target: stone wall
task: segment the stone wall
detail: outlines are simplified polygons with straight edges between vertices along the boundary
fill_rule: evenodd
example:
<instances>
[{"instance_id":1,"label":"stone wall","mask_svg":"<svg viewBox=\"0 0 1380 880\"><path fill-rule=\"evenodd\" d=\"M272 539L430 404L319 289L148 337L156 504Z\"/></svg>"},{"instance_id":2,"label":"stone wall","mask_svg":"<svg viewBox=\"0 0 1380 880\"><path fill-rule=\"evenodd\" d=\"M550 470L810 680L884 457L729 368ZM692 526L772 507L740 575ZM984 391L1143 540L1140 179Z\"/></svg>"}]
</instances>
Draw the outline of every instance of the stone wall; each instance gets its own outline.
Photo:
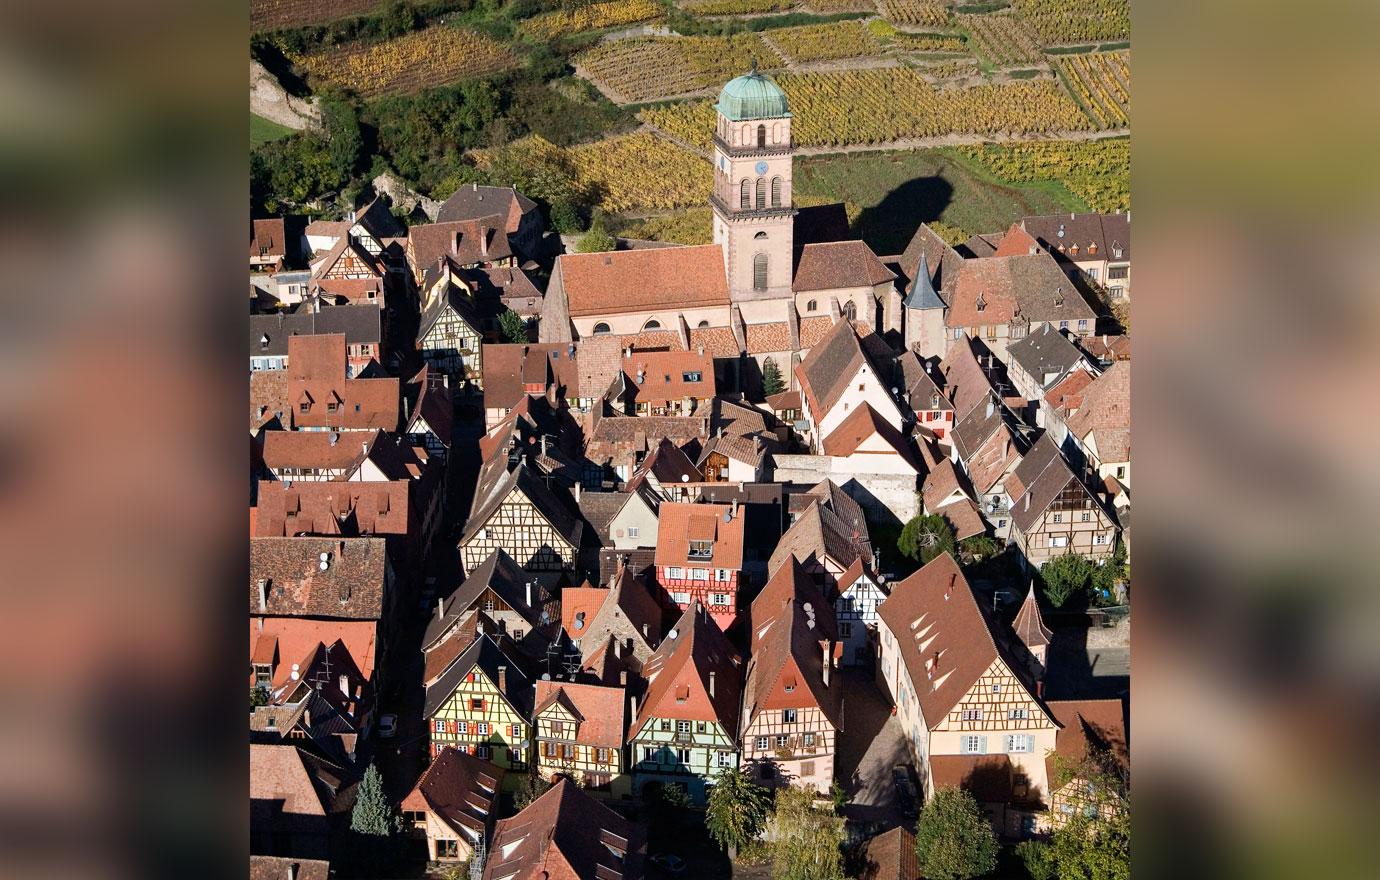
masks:
<instances>
[{"instance_id":1,"label":"stone wall","mask_svg":"<svg viewBox=\"0 0 1380 880\"><path fill-rule=\"evenodd\" d=\"M920 513L917 482L913 476L869 473L859 474L831 470L832 459L826 456L804 455L776 455L774 473L767 479L806 485L813 485L827 478L834 481L862 506L869 519L876 522L904 523Z\"/></svg>"}]
</instances>

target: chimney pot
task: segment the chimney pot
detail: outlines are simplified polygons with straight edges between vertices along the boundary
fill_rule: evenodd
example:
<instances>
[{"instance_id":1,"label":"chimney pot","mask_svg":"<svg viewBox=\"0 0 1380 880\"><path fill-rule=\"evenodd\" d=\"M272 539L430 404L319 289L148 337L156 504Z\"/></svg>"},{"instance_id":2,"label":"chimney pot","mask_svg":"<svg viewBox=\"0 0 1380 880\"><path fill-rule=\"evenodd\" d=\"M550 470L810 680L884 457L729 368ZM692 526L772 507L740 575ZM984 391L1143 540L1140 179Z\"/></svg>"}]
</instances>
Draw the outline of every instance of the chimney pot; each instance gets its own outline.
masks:
<instances>
[{"instance_id":1,"label":"chimney pot","mask_svg":"<svg viewBox=\"0 0 1380 880\"><path fill-rule=\"evenodd\" d=\"M262 578L258 580L259 611L262 613L266 612L267 588L267 580Z\"/></svg>"},{"instance_id":2,"label":"chimney pot","mask_svg":"<svg viewBox=\"0 0 1380 880\"><path fill-rule=\"evenodd\" d=\"M830 644L827 642L822 643L822 678L824 687L827 689L830 685L831 671L831 663L832 659L831 655Z\"/></svg>"},{"instance_id":3,"label":"chimney pot","mask_svg":"<svg viewBox=\"0 0 1380 880\"><path fill-rule=\"evenodd\" d=\"M575 481L573 489L574 495L574 499L577 505L581 502L582 490L582 486L580 481Z\"/></svg>"},{"instance_id":4,"label":"chimney pot","mask_svg":"<svg viewBox=\"0 0 1380 880\"><path fill-rule=\"evenodd\" d=\"M526 604L530 609L532 606L533 595L532 592L533 582L529 580L526 583Z\"/></svg>"},{"instance_id":5,"label":"chimney pot","mask_svg":"<svg viewBox=\"0 0 1380 880\"><path fill-rule=\"evenodd\" d=\"M649 629L649 624L644 622L642 625L642 634L645 640L650 640Z\"/></svg>"},{"instance_id":6,"label":"chimney pot","mask_svg":"<svg viewBox=\"0 0 1380 880\"><path fill-rule=\"evenodd\" d=\"M444 619L444 600L438 597L437 602L437 608L436 613L438 621Z\"/></svg>"}]
</instances>

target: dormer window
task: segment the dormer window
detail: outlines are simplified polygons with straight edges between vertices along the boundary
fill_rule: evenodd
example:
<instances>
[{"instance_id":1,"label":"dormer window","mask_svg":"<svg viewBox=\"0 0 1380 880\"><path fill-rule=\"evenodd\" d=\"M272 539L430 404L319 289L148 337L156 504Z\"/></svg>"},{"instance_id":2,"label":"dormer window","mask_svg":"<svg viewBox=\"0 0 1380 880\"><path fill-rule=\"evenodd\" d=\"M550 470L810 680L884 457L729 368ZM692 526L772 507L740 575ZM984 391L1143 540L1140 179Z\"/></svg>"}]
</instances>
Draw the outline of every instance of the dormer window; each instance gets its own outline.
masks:
<instances>
[{"instance_id":1,"label":"dormer window","mask_svg":"<svg viewBox=\"0 0 1380 880\"><path fill-rule=\"evenodd\" d=\"M1079 251L1079 246L1075 243L1069 246L1069 254L1076 256Z\"/></svg>"},{"instance_id":2,"label":"dormer window","mask_svg":"<svg viewBox=\"0 0 1380 880\"><path fill-rule=\"evenodd\" d=\"M1054 307L1062 307L1064 303L1064 295L1061 287L1056 289L1054 296Z\"/></svg>"},{"instance_id":3,"label":"dormer window","mask_svg":"<svg viewBox=\"0 0 1380 880\"><path fill-rule=\"evenodd\" d=\"M1121 259L1123 254L1123 250L1117 241L1112 242L1113 257L1116 259Z\"/></svg>"},{"instance_id":4,"label":"dormer window","mask_svg":"<svg viewBox=\"0 0 1380 880\"><path fill-rule=\"evenodd\" d=\"M976 308L979 313L985 311L986 305L986 301L982 294L979 294L976 300Z\"/></svg>"},{"instance_id":5,"label":"dormer window","mask_svg":"<svg viewBox=\"0 0 1380 880\"><path fill-rule=\"evenodd\" d=\"M1089 255L1095 255L1097 252L1097 246L1095 242L1089 244L1087 249Z\"/></svg>"},{"instance_id":6,"label":"dormer window","mask_svg":"<svg viewBox=\"0 0 1380 880\"><path fill-rule=\"evenodd\" d=\"M704 540L693 540L689 542L689 549L688 556L692 559L710 559L712 555L712 542Z\"/></svg>"},{"instance_id":7,"label":"dormer window","mask_svg":"<svg viewBox=\"0 0 1380 880\"><path fill-rule=\"evenodd\" d=\"M268 336L266 334L262 334L260 339L261 349L266 349L268 346L270 341Z\"/></svg>"}]
</instances>

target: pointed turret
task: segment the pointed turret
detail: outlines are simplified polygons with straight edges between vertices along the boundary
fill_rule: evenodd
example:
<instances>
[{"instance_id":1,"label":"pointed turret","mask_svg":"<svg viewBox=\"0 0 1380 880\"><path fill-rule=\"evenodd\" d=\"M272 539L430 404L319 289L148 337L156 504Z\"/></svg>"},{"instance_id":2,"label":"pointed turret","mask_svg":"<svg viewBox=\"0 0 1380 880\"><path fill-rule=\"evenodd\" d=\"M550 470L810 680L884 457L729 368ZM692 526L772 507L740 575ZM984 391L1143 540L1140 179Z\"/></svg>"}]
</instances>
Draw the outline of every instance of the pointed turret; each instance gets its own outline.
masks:
<instances>
[{"instance_id":1,"label":"pointed turret","mask_svg":"<svg viewBox=\"0 0 1380 880\"><path fill-rule=\"evenodd\" d=\"M1017 636L1027 647L1043 669L1046 659L1047 648L1051 641L1052 633L1043 622L1036 599L1033 581L1030 589L1012 625Z\"/></svg>"},{"instance_id":2,"label":"pointed turret","mask_svg":"<svg viewBox=\"0 0 1380 880\"><path fill-rule=\"evenodd\" d=\"M932 278L925 254L922 251L916 273L904 301L906 307L912 309L941 309L945 307L944 302L933 286Z\"/></svg>"}]
</instances>

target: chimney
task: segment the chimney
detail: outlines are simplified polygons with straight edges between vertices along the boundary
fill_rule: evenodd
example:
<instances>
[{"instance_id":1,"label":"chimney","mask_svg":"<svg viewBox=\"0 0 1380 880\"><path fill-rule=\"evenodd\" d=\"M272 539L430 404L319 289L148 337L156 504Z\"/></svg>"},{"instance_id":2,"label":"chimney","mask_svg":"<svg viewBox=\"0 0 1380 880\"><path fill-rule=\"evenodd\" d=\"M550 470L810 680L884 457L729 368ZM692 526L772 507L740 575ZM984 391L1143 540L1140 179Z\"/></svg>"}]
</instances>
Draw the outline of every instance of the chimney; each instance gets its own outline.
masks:
<instances>
[{"instance_id":1,"label":"chimney","mask_svg":"<svg viewBox=\"0 0 1380 880\"><path fill-rule=\"evenodd\" d=\"M730 514L731 518L736 518L738 514L738 510L739 502L737 498L733 498L731 502L731 509Z\"/></svg>"},{"instance_id":2,"label":"chimney","mask_svg":"<svg viewBox=\"0 0 1380 880\"><path fill-rule=\"evenodd\" d=\"M619 675L619 686L626 688L628 681L627 670L620 670Z\"/></svg>"},{"instance_id":3,"label":"chimney","mask_svg":"<svg viewBox=\"0 0 1380 880\"><path fill-rule=\"evenodd\" d=\"M529 580L526 583L526 604L530 609L532 606L532 601L533 597L532 592L533 582Z\"/></svg>"},{"instance_id":4,"label":"chimney","mask_svg":"<svg viewBox=\"0 0 1380 880\"><path fill-rule=\"evenodd\" d=\"M705 353L705 349L703 344L697 345L698 356L703 357Z\"/></svg>"},{"instance_id":5,"label":"chimney","mask_svg":"<svg viewBox=\"0 0 1380 880\"><path fill-rule=\"evenodd\" d=\"M472 191L477 193L477 182L472 182Z\"/></svg>"},{"instance_id":6,"label":"chimney","mask_svg":"<svg viewBox=\"0 0 1380 880\"><path fill-rule=\"evenodd\" d=\"M340 692L348 696L349 694L349 680L347 674L340 674L338 683Z\"/></svg>"},{"instance_id":7,"label":"chimney","mask_svg":"<svg viewBox=\"0 0 1380 880\"><path fill-rule=\"evenodd\" d=\"M498 681L498 687L501 693L506 694L506 671L507 667L504 665L499 665L497 669Z\"/></svg>"},{"instance_id":8,"label":"chimney","mask_svg":"<svg viewBox=\"0 0 1380 880\"><path fill-rule=\"evenodd\" d=\"M547 456L547 443L548 445L547 435L542 434L540 440L541 455Z\"/></svg>"},{"instance_id":9,"label":"chimney","mask_svg":"<svg viewBox=\"0 0 1380 880\"><path fill-rule=\"evenodd\" d=\"M649 625L645 621L642 625L642 634L645 641L650 642Z\"/></svg>"},{"instance_id":10,"label":"chimney","mask_svg":"<svg viewBox=\"0 0 1380 880\"><path fill-rule=\"evenodd\" d=\"M309 708L304 710L304 723L307 728L311 728L311 713Z\"/></svg>"},{"instance_id":11,"label":"chimney","mask_svg":"<svg viewBox=\"0 0 1380 880\"><path fill-rule=\"evenodd\" d=\"M463 232L457 231L454 235L451 244L451 254L458 254L459 247L463 237Z\"/></svg>"},{"instance_id":12,"label":"chimney","mask_svg":"<svg viewBox=\"0 0 1380 880\"><path fill-rule=\"evenodd\" d=\"M367 454L369 450L369 445L367 441L361 443L362 451L365 454Z\"/></svg>"},{"instance_id":13,"label":"chimney","mask_svg":"<svg viewBox=\"0 0 1380 880\"><path fill-rule=\"evenodd\" d=\"M1043 680L1038 678L1035 682L1036 690L1036 695L1037 699L1043 699Z\"/></svg>"},{"instance_id":14,"label":"chimney","mask_svg":"<svg viewBox=\"0 0 1380 880\"><path fill-rule=\"evenodd\" d=\"M986 404L985 417L989 418L993 415L994 409L994 405L992 399L989 397Z\"/></svg>"},{"instance_id":15,"label":"chimney","mask_svg":"<svg viewBox=\"0 0 1380 880\"><path fill-rule=\"evenodd\" d=\"M637 718L637 697L629 695L630 713L631 718Z\"/></svg>"},{"instance_id":16,"label":"chimney","mask_svg":"<svg viewBox=\"0 0 1380 880\"><path fill-rule=\"evenodd\" d=\"M487 227L480 227L480 252L482 256L488 256L488 239L490 231Z\"/></svg>"},{"instance_id":17,"label":"chimney","mask_svg":"<svg viewBox=\"0 0 1380 880\"><path fill-rule=\"evenodd\" d=\"M622 644L621 640L615 639L613 645L614 655L616 659L621 659L622 655Z\"/></svg>"},{"instance_id":18,"label":"chimney","mask_svg":"<svg viewBox=\"0 0 1380 880\"><path fill-rule=\"evenodd\" d=\"M822 678L824 687L827 689L830 685L831 663L832 660L830 646L828 642L821 643L822 653Z\"/></svg>"},{"instance_id":19,"label":"chimney","mask_svg":"<svg viewBox=\"0 0 1380 880\"><path fill-rule=\"evenodd\" d=\"M297 880L298 867L298 863L294 862L289 862L287 865L287 880Z\"/></svg>"},{"instance_id":20,"label":"chimney","mask_svg":"<svg viewBox=\"0 0 1380 880\"><path fill-rule=\"evenodd\" d=\"M580 481L575 481L573 486L574 498L577 505L581 502L582 490L582 486Z\"/></svg>"},{"instance_id":21,"label":"chimney","mask_svg":"<svg viewBox=\"0 0 1380 880\"><path fill-rule=\"evenodd\" d=\"M267 591L267 579L259 578L257 584L258 588L259 606L260 613L266 613Z\"/></svg>"},{"instance_id":22,"label":"chimney","mask_svg":"<svg viewBox=\"0 0 1380 880\"><path fill-rule=\"evenodd\" d=\"M1024 496L1024 508L1027 512L1029 510L1030 494L1027 490Z\"/></svg>"},{"instance_id":23,"label":"chimney","mask_svg":"<svg viewBox=\"0 0 1380 880\"><path fill-rule=\"evenodd\" d=\"M557 384L553 381L547 385L546 392L547 403L554 409L557 405L558 400L557 393Z\"/></svg>"},{"instance_id":24,"label":"chimney","mask_svg":"<svg viewBox=\"0 0 1380 880\"><path fill-rule=\"evenodd\" d=\"M436 615L438 621L444 619L444 600L438 597L437 602Z\"/></svg>"},{"instance_id":25,"label":"chimney","mask_svg":"<svg viewBox=\"0 0 1380 880\"><path fill-rule=\"evenodd\" d=\"M711 670L708 675L708 692L711 699L715 697L715 685L716 673Z\"/></svg>"}]
</instances>

